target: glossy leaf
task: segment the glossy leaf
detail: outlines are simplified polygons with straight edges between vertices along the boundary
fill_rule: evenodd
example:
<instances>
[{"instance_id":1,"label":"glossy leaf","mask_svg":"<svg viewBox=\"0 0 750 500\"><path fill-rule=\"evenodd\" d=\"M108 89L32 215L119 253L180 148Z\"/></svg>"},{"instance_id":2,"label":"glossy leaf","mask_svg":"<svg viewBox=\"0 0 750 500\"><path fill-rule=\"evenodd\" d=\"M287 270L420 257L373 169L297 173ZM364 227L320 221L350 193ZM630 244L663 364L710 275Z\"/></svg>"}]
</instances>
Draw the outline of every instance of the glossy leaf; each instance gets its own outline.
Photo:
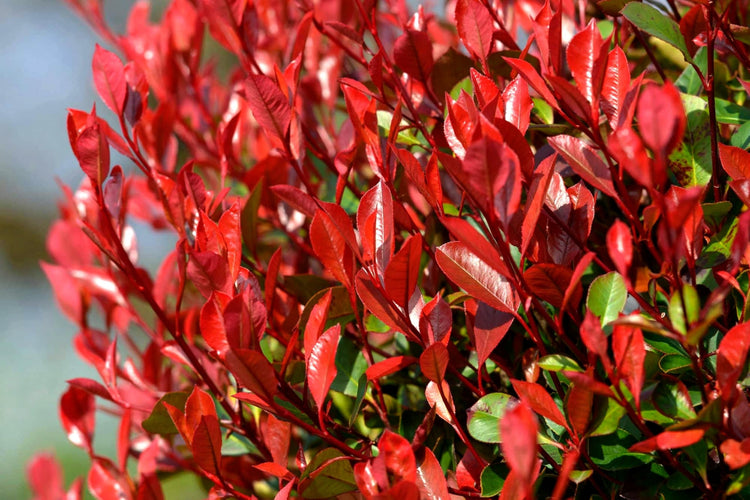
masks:
<instances>
[{"instance_id":1,"label":"glossy leaf","mask_svg":"<svg viewBox=\"0 0 750 500\"><path fill-rule=\"evenodd\" d=\"M614 325L612 335L612 347L616 369L619 377L624 378L625 382L633 397L637 408L640 407L641 390L642 390L645 378L644 365L646 354L645 344L642 332L639 328L635 328L623 325Z\"/></svg>"},{"instance_id":2,"label":"glossy leaf","mask_svg":"<svg viewBox=\"0 0 750 500\"><path fill-rule=\"evenodd\" d=\"M625 277L628 277L633 258L633 249L632 238L629 227L620 220L616 220L607 232L606 240L608 252L619 274Z\"/></svg>"},{"instance_id":3,"label":"glossy leaf","mask_svg":"<svg viewBox=\"0 0 750 500\"><path fill-rule=\"evenodd\" d=\"M336 351L340 335L340 325L336 325L322 334L315 344L310 355L307 365L308 371L308 386L318 409L322 411L324 401L331 384L336 376L337 371L335 363Z\"/></svg>"},{"instance_id":4,"label":"glossy leaf","mask_svg":"<svg viewBox=\"0 0 750 500\"><path fill-rule=\"evenodd\" d=\"M705 101L697 97L681 94L682 100L687 118L684 137L681 145L669 157L671 169L674 173L680 185L684 187L704 186L709 183L712 173L710 123Z\"/></svg>"},{"instance_id":5,"label":"glossy leaf","mask_svg":"<svg viewBox=\"0 0 750 500\"><path fill-rule=\"evenodd\" d=\"M467 412L468 420L467 426L470 435L476 440L487 443L498 443L502 442L500 421L508 410L514 407L518 404L518 400L508 394L502 393L490 393L479 399Z\"/></svg>"},{"instance_id":6,"label":"glossy leaf","mask_svg":"<svg viewBox=\"0 0 750 500\"><path fill-rule=\"evenodd\" d=\"M750 178L750 153L735 146L728 146L723 144L719 144L719 150L722 166L727 174L733 179L738 180Z\"/></svg>"},{"instance_id":7,"label":"glossy leaf","mask_svg":"<svg viewBox=\"0 0 750 500\"><path fill-rule=\"evenodd\" d=\"M618 272L611 272L598 277L591 284L586 301L587 308L596 316L601 320L602 325L605 325L616 319L625 305L627 297L627 291L623 277Z\"/></svg>"},{"instance_id":8,"label":"glossy leaf","mask_svg":"<svg viewBox=\"0 0 750 500\"><path fill-rule=\"evenodd\" d=\"M597 106L605 73L607 52L596 23L592 20L585 29L575 35L569 42L566 53L568 64L577 86L583 95L593 107Z\"/></svg>"},{"instance_id":9,"label":"glossy leaf","mask_svg":"<svg viewBox=\"0 0 750 500\"><path fill-rule=\"evenodd\" d=\"M124 67L119 58L114 54L103 48L97 44L93 57L92 66L95 87L99 95L110 110L118 116L122 114L124 109L126 97L126 85Z\"/></svg>"},{"instance_id":10,"label":"glossy leaf","mask_svg":"<svg viewBox=\"0 0 750 500\"><path fill-rule=\"evenodd\" d=\"M459 36L471 54L483 60L488 56L492 48L493 32L493 24L490 14L482 3L476 0L457 0L455 14Z\"/></svg>"},{"instance_id":11,"label":"glossy leaf","mask_svg":"<svg viewBox=\"0 0 750 500\"><path fill-rule=\"evenodd\" d=\"M633 445L628 450L632 452L647 453L657 450L666 450L683 448L692 445L701 439L705 433L705 429L692 429L683 431L665 431L653 437Z\"/></svg>"},{"instance_id":12,"label":"glossy leaf","mask_svg":"<svg viewBox=\"0 0 750 500\"><path fill-rule=\"evenodd\" d=\"M422 82L427 82L433 66L434 62L433 58L432 45L428 36L425 32L411 29L406 29L402 35L394 42L394 61L404 72Z\"/></svg>"},{"instance_id":13,"label":"glossy leaf","mask_svg":"<svg viewBox=\"0 0 750 500\"><path fill-rule=\"evenodd\" d=\"M570 136L562 135L550 138L549 143L568 163L575 172L577 174L593 187L600 190L605 194L612 197L616 197L617 195L613 186L611 174L606 164L592 148L580 139Z\"/></svg>"},{"instance_id":14,"label":"glossy leaf","mask_svg":"<svg viewBox=\"0 0 750 500\"><path fill-rule=\"evenodd\" d=\"M721 392L722 398L726 401L730 400L735 390L735 385L744 369L750 345L750 323L744 323L735 326L728 331L722 339L717 350L716 373L718 385Z\"/></svg>"},{"instance_id":15,"label":"glossy leaf","mask_svg":"<svg viewBox=\"0 0 750 500\"><path fill-rule=\"evenodd\" d=\"M538 471L537 454L537 422L535 416L525 404L520 404L509 410L502 418L500 423L501 431L503 437L502 446L503 453L513 472L518 475L526 495L530 493L534 479Z\"/></svg>"},{"instance_id":16,"label":"glossy leaf","mask_svg":"<svg viewBox=\"0 0 750 500\"><path fill-rule=\"evenodd\" d=\"M681 52L687 62L692 62L692 58L689 52L684 38L677 23L673 20L651 5L637 2L629 2L621 12L624 17L626 18L638 28L675 47Z\"/></svg>"},{"instance_id":17,"label":"glossy leaf","mask_svg":"<svg viewBox=\"0 0 750 500\"><path fill-rule=\"evenodd\" d=\"M393 356L374 364L367 369L366 374L368 380L376 380L379 378L384 377L418 362L418 359L410 356Z\"/></svg>"},{"instance_id":18,"label":"glossy leaf","mask_svg":"<svg viewBox=\"0 0 750 500\"><path fill-rule=\"evenodd\" d=\"M450 360L448 350L444 344L438 342L431 345L420 355L420 366L422 371L426 378L438 384L442 382Z\"/></svg>"},{"instance_id":19,"label":"glossy leaf","mask_svg":"<svg viewBox=\"0 0 750 500\"><path fill-rule=\"evenodd\" d=\"M562 413L548 392L540 384L526 382L518 380L511 380L514 389L522 401L526 403L534 412L541 416L549 419L561 426L567 427L567 423Z\"/></svg>"},{"instance_id":20,"label":"glossy leaf","mask_svg":"<svg viewBox=\"0 0 750 500\"><path fill-rule=\"evenodd\" d=\"M245 81L245 90L249 105L257 121L270 138L274 139L279 143L283 143L288 132L291 120L291 110L288 100L273 80L265 75L250 75Z\"/></svg>"},{"instance_id":21,"label":"glossy leaf","mask_svg":"<svg viewBox=\"0 0 750 500\"><path fill-rule=\"evenodd\" d=\"M59 410L60 418L63 427L70 441L77 446L85 450L90 454L93 454L92 442L94 434L95 422L95 404L94 397L90 394L76 387L70 386L60 399Z\"/></svg>"},{"instance_id":22,"label":"glossy leaf","mask_svg":"<svg viewBox=\"0 0 750 500\"><path fill-rule=\"evenodd\" d=\"M454 282L476 298L501 311L515 313L520 301L517 294L512 285L508 280L493 269L479 257L471 252L468 248L457 242L451 242L443 245L436 250L435 257L438 264L445 274Z\"/></svg>"},{"instance_id":23,"label":"glossy leaf","mask_svg":"<svg viewBox=\"0 0 750 500\"><path fill-rule=\"evenodd\" d=\"M652 83L645 85L641 91L636 112L641 135L646 145L656 154L665 158L679 145L685 131L687 122L682 102L678 90L668 81L662 88Z\"/></svg>"}]
</instances>

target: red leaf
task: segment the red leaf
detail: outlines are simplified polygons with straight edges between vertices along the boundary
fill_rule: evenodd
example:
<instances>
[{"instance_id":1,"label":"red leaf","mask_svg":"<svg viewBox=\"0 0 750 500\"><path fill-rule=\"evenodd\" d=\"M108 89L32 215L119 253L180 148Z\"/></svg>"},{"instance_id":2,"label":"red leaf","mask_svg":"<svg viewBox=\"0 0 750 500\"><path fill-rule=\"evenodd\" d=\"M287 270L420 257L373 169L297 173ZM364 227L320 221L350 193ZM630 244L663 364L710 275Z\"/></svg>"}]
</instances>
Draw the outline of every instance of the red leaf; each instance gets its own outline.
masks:
<instances>
[{"instance_id":1,"label":"red leaf","mask_svg":"<svg viewBox=\"0 0 750 500\"><path fill-rule=\"evenodd\" d=\"M640 133L646 145L656 154L665 159L681 142L686 126L686 118L679 92L671 82L667 81L663 87L653 84L646 84L641 90L636 111Z\"/></svg>"},{"instance_id":2,"label":"red leaf","mask_svg":"<svg viewBox=\"0 0 750 500\"><path fill-rule=\"evenodd\" d=\"M305 327L304 336L305 364L309 364L309 359L314 347L325 330L325 327L333 296L331 288L313 305Z\"/></svg>"},{"instance_id":3,"label":"red leaf","mask_svg":"<svg viewBox=\"0 0 750 500\"><path fill-rule=\"evenodd\" d=\"M310 225L310 239L313 249L321 262L334 277L350 290L352 286L352 278L354 274L354 260L352 252L340 231L338 224L323 210L318 210L315 215Z\"/></svg>"},{"instance_id":4,"label":"red leaf","mask_svg":"<svg viewBox=\"0 0 750 500\"><path fill-rule=\"evenodd\" d=\"M543 417L547 418L561 426L567 428L567 423L562 413L548 392L540 384L526 382L518 380L511 380L514 389L519 396L534 412Z\"/></svg>"},{"instance_id":5,"label":"red leaf","mask_svg":"<svg viewBox=\"0 0 750 500\"><path fill-rule=\"evenodd\" d=\"M110 153L107 139L102 132L97 121L91 125L86 127L76 138L74 150L80 166L84 172L89 178L94 186L100 186L107 176L109 172L110 164Z\"/></svg>"},{"instance_id":6,"label":"red leaf","mask_svg":"<svg viewBox=\"0 0 750 500\"><path fill-rule=\"evenodd\" d=\"M640 137L628 126L624 126L617 129L615 133L610 136L609 147L614 157L623 168L641 185L647 188L651 188L656 185L661 186L666 178L663 178L664 170L660 173L653 171L653 163L646 150ZM660 175L658 179L653 178L656 175Z\"/></svg>"},{"instance_id":7,"label":"red leaf","mask_svg":"<svg viewBox=\"0 0 750 500\"><path fill-rule=\"evenodd\" d=\"M493 120L495 116L495 112L497 108L499 98L501 93L499 88L493 80L479 72L474 68L470 68L470 76L471 80L479 106L488 119ZM488 107L492 106L490 109L488 114Z\"/></svg>"},{"instance_id":8,"label":"red leaf","mask_svg":"<svg viewBox=\"0 0 750 500\"><path fill-rule=\"evenodd\" d=\"M618 272L628 280L629 270L632 263L633 252L632 241L632 236L629 227L618 218L610 228L607 233L606 239L608 252Z\"/></svg>"},{"instance_id":9,"label":"red leaf","mask_svg":"<svg viewBox=\"0 0 750 500\"><path fill-rule=\"evenodd\" d=\"M122 113L124 108L126 96L126 85L124 67L120 59L114 54L96 44L95 50L92 63L93 75L95 87L103 102L119 117Z\"/></svg>"},{"instance_id":10,"label":"red leaf","mask_svg":"<svg viewBox=\"0 0 750 500\"><path fill-rule=\"evenodd\" d=\"M504 57L503 58L546 102L556 110L560 109L559 104L544 80L534 68L531 64L524 60L512 58Z\"/></svg>"},{"instance_id":11,"label":"red leaf","mask_svg":"<svg viewBox=\"0 0 750 500\"><path fill-rule=\"evenodd\" d=\"M750 178L750 153L738 147L719 144L719 151L722 166L727 174L735 181L742 180Z\"/></svg>"},{"instance_id":12,"label":"red leaf","mask_svg":"<svg viewBox=\"0 0 750 500\"><path fill-rule=\"evenodd\" d=\"M266 402L272 402L273 398L277 391L277 381L275 375L275 371L273 367L262 353L256 351L244 349L235 350L229 351L226 356L226 365L240 384Z\"/></svg>"},{"instance_id":13,"label":"red leaf","mask_svg":"<svg viewBox=\"0 0 750 500\"><path fill-rule=\"evenodd\" d=\"M438 384L442 382L450 360L450 357L447 348L444 344L438 342L431 345L423 351L420 357L420 368L427 379Z\"/></svg>"},{"instance_id":14,"label":"red leaf","mask_svg":"<svg viewBox=\"0 0 750 500\"><path fill-rule=\"evenodd\" d=\"M750 323L743 323L733 327L725 334L720 343L717 351L716 370L717 381L723 401L728 401L732 399L735 392L736 383L744 369L750 345Z\"/></svg>"},{"instance_id":15,"label":"red leaf","mask_svg":"<svg viewBox=\"0 0 750 500\"><path fill-rule=\"evenodd\" d=\"M416 478L415 482L420 492L421 498L427 500L445 500L451 498L447 486L445 475L440 464L431 449L425 447L422 451L424 455L421 460L417 460Z\"/></svg>"},{"instance_id":16,"label":"red leaf","mask_svg":"<svg viewBox=\"0 0 750 500\"><path fill-rule=\"evenodd\" d=\"M476 0L457 0L456 5L455 15L459 36L471 54L483 61L486 61L486 57L490 52L492 48L493 31L494 31L492 18L486 7L480 2Z\"/></svg>"},{"instance_id":17,"label":"red leaf","mask_svg":"<svg viewBox=\"0 0 750 500\"><path fill-rule=\"evenodd\" d=\"M255 349L258 345L261 338L264 332L266 321L265 309L260 301L250 299L251 306L256 306L252 312L248 306L248 302L245 293L234 297L226 306L224 312L224 318L228 343L231 349Z\"/></svg>"},{"instance_id":18,"label":"red leaf","mask_svg":"<svg viewBox=\"0 0 750 500\"><path fill-rule=\"evenodd\" d=\"M458 217L442 216L440 219L441 223L446 227L456 240L466 247L472 253L479 256L494 269L506 277L514 276L494 246L473 226L466 220Z\"/></svg>"},{"instance_id":19,"label":"red leaf","mask_svg":"<svg viewBox=\"0 0 750 500\"><path fill-rule=\"evenodd\" d=\"M508 280L475 254L464 244L457 242L449 242L436 249L435 258L439 266L449 279L462 288L473 297L486 303L496 309L514 314L520 304L520 299L512 284Z\"/></svg>"},{"instance_id":20,"label":"red leaf","mask_svg":"<svg viewBox=\"0 0 750 500\"><path fill-rule=\"evenodd\" d=\"M425 345L430 345L437 342L448 344L453 323L451 309L448 303L439 294L425 305L419 313L419 330Z\"/></svg>"},{"instance_id":21,"label":"red leaf","mask_svg":"<svg viewBox=\"0 0 750 500\"><path fill-rule=\"evenodd\" d=\"M573 272L569 268L549 263L541 263L529 267L523 274L524 280L529 286L533 294L539 298L549 303L556 308L562 307L565 292L570 283Z\"/></svg>"},{"instance_id":22,"label":"red leaf","mask_svg":"<svg viewBox=\"0 0 750 500\"><path fill-rule=\"evenodd\" d=\"M307 373L308 387L318 409L320 414L323 409L323 404L331 384L336 377L337 369L335 363L335 359L340 333L340 325L338 324L324 332L314 346L307 365Z\"/></svg>"},{"instance_id":23,"label":"red leaf","mask_svg":"<svg viewBox=\"0 0 750 500\"><path fill-rule=\"evenodd\" d=\"M533 105L528 89L528 84L520 76L516 76L505 88L502 93L502 97L505 103L505 107L504 114L505 120L513 125L519 130L521 134L525 134L529 126L531 110Z\"/></svg>"},{"instance_id":24,"label":"red leaf","mask_svg":"<svg viewBox=\"0 0 750 500\"><path fill-rule=\"evenodd\" d=\"M393 202L390 190L381 179L377 184L363 195L358 208L357 217L357 223L361 238L365 259L374 261L378 274L382 282L385 274L385 270L389 263L394 250L394 223Z\"/></svg>"},{"instance_id":25,"label":"red leaf","mask_svg":"<svg viewBox=\"0 0 750 500\"><path fill-rule=\"evenodd\" d=\"M93 462L88 474L87 481L88 488L92 495L98 500L131 499L130 491L124 480L108 459L97 458Z\"/></svg>"},{"instance_id":26,"label":"red leaf","mask_svg":"<svg viewBox=\"0 0 750 500\"><path fill-rule=\"evenodd\" d=\"M308 194L296 187L289 185L281 184L283 185L275 185L270 187L271 191L279 198L293 208L309 217L313 217L318 209L315 199Z\"/></svg>"},{"instance_id":27,"label":"red leaf","mask_svg":"<svg viewBox=\"0 0 750 500\"><path fill-rule=\"evenodd\" d=\"M629 448L629 452L640 453L649 453L656 450L665 450L681 448L689 446L701 440L705 433L705 429L691 429L683 431L665 431L653 437L635 444Z\"/></svg>"},{"instance_id":28,"label":"red leaf","mask_svg":"<svg viewBox=\"0 0 750 500\"><path fill-rule=\"evenodd\" d=\"M190 258L187 264L187 275L202 295L207 298L215 291L219 291L227 294L232 294L234 286L234 282L231 278L226 258L210 251L202 252L196 251L191 248L188 251Z\"/></svg>"},{"instance_id":29,"label":"red leaf","mask_svg":"<svg viewBox=\"0 0 750 500\"><path fill-rule=\"evenodd\" d=\"M469 333L472 339L477 352L478 366L483 366L485 362L504 337L510 328L514 319L513 315L507 312L498 310L489 306L485 302L467 301L465 305L468 318L467 319L471 326Z\"/></svg>"},{"instance_id":30,"label":"red leaf","mask_svg":"<svg viewBox=\"0 0 750 500\"><path fill-rule=\"evenodd\" d=\"M418 233L409 237L404 243L399 251L395 254L385 270L384 280L386 292L391 299L406 310L410 299L417 286L417 283L420 272L420 262L422 254L422 245L423 241L421 235Z\"/></svg>"},{"instance_id":31,"label":"red leaf","mask_svg":"<svg viewBox=\"0 0 750 500\"><path fill-rule=\"evenodd\" d=\"M500 422L500 432L503 437L502 446L503 454L511 469L521 480L525 492L524 497L529 496L532 488L534 479L538 471L537 450L537 433L538 429L536 418L527 405L522 403L516 406L505 414Z\"/></svg>"},{"instance_id":32,"label":"red leaf","mask_svg":"<svg viewBox=\"0 0 750 500\"><path fill-rule=\"evenodd\" d=\"M245 81L245 90L249 106L259 124L278 147L283 147L291 120L292 111L287 98L281 91L278 86L271 78L264 75L250 75Z\"/></svg>"},{"instance_id":33,"label":"red leaf","mask_svg":"<svg viewBox=\"0 0 750 500\"><path fill-rule=\"evenodd\" d=\"M410 356L393 356L370 366L365 373L368 381L376 380L401 370L419 361L415 358Z\"/></svg>"},{"instance_id":34,"label":"red leaf","mask_svg":"<svg viewBox=\"0 0 750 500\"><path fill-rule=\"evenodd\" d=\"M608 354L608 344L607 339L602 330L600 321L591 311L587 310L585 318L580 327L580 333L584 344L590 353L594 354L601 359L603 365L607 373L611 373L611 363Z\"/></svg>"},{"instance_id":35,"label":"red leaf","mask_svg":"<svg viewBox=\"0 0 750 500\"><path fill-rule=\"evenodd\" d=\"M557 155L551 155L540 162L534 172L525 207L523 222L521 230L522 234L522 239L521 254L525 255L537 227L537 223L545 200L557 157Z\"/></svg>"},{"instance_id":36,"label":"red leaf","mask_svg":"<svg viewBox=\"0 0 750 500\"><path fill-rule=\"evenodd\" d=\"M229 347L224 318L224 309L231 298L223 293L214 291L207 302L202 306L199 321L201 335L210 348L215 351L220 359L223 359Z\"/></svg>"},{"instance_id":37,"label":"red leaf","mask_svg":"<svg viewBox=\"0 0 750 500\"><path fill-rule=\"evenodd\" d=\"M598 109L598 103L600 92L606 69L607 44L604 44L597 24L592 19L586 28L575 35L569 42L566 53L569 67L580 92L588 101L591 105L592 110Z\"/></svg>"},{"instance_id":38,"label":"red leaf","mask_svg":"<svg viewBox=\"0 0 750 500\"><path fill-rule=\"evenodd\" d=\"M221 431L218 420L216 416L202 416L199 421L193 432L191 447L196 464L206 471L216 476L220 475L221 457Z\"/></svg>"},{"instance_id":39,"label":"red leaf","mask_svg":"<svg viewBox=\"0 0 750 500\"><path fill-rule=\"evenodd\" d=\"M291 423L277 419L274 415L268 414L267 419L263 421L262 432L263 440L271 454L275 463L283 467L287 467L288 454L289 450L292 427Z\"/></svg>"},{"instance_id":40,"label":"red leaf","mask_svg":"<svg viewBox=\"0 0 750 500\"><path fill-rule=\"evenodd\" d=\"M95 398L87 392L74 386L70 386L60 399L59 410L59 414L62 425L70 441L75 445L86 450L89 454L93 453L92 443L95 426Z\"/></svg>"},{"instance_id":41,"label":"red leaf","mask_svg":"<svg viewBox=\"0 0 750 500\"><path fill-rule=\"evenodd\" d=\"M29 485L34 495L34 500L58 500L65 496L62 470L59 464L53 455L49 453L36 453L27 465L26 473Z\"/></svg>"},{"instance_id":42,"label":"red leaf","mask_svg":"<svg viewBox=\"0 0 750 500\"><path fill-rule=\"evenodd\" d=\"M720 449L724 457L726 464L733 470L743 467L749 463L750 463L750 438L744 438L741 442L730 438L721 443Z\"/></svg>"},{"instance_id":43,"label":"red leaf","mask_svg":"<svg viewBox=\"0 0 750 500\"><path fill-rule=\"evenodd\" d=\"M432 51L432 45L428 36L425 32L408 29L394 42L393 55L395 63L406 73L420 81L426 84L434 63Z\"/></svg>"},{"instance_id":44,"label":"red leaf","mask_svg":"<svg viewBox=\"0 0 750 500\"><path fill-rule=\"evenodd\" d=\"M223 237L226 248L227 265L233 282L236 281L240 270L242 258L242 240L240 223L241 215L241 209L239 203L235 202L232 206L223 213L218 222L218 229Z\"/></svg>"},{"instance_id":45,"label":"red leaf","mask_svg":"<svg viewBox=\"0 0 750 500\"><path fill-rule=\"evenodd\" d=\"M632 394L636 404L636 408L640 408L640 397L645 377L644 370L644 364L646 353L643 335L641 329L625 325L615 325L612 334L612 348L618 376L624 378L627 386Z\"/></svg>"},{"instance_id":46,"label":"red leaf","mask_svg":"<svg viewBox=\"0 0 750 500\"><path fill-rule=\"evenodd\" d=\"M213 38L228 50L235 54L239 54L243 52L242 45L238 32L239 21L232 11L232 6L230 0L199 0L199 4L201 12L207 21L208 27Z\"/></svg>"},{"instance_id":47,"label":"red leaf","mask_svg":"<svg viewBox=\"0 0 750 500\"><path fill-rule=\"evenodd\" d=\"M611 174L607 165L597 154L595 150L578 138L564 135L559 135L554 137L549 138L549 144L559 153L564 157L575 173L592 186L610 197L616 198L617 195L612 182Z\"/></svg>"},{"instance_id":48,"label":"red leaf","mask_svg":"<svg viewBox=\"0 0 750 500\"><path fill-rule=\"evenodd\" d=\"M392 329L400 332L407 336L410 340L419 341L412 332L412 327L403 314L399 314L399 312L382 293L382 287L378 287L369 274L366 269L361 269L356 276L356 292L365 307Z\"/></svg>"},{"instance_id":49,"label":"red leaf","mask_svg":"<svg viewBox=\"0 0 750 500\"><path fill-rule=\"evenodd\" d=\"M565 407L570 426L568 429L572 428L574 434L580 437L586 433L592 418L592 409L594 393L588 385L579 383L575 381L568 391ZM593 369L589 368L586 374L580 374L593 378Z\"/></svg>"},{"instance_id":50,"label":"red leaf","mask_svg":"<svg viewBox=\"0 0 750 500\"><path fill-rule=\"evenodd\" d=\"M100 383L94 380L86 378L76 378L67 381L68 385L74 386L85 391L90 394L114 402L114 400L108 389Z\"/></svg>"},{"instance_id":51,"label":"red leaf","mask_svg":"<svg viewBox=\"0 0 750 500\"><path fill-rule=\"evenodd\" d=\"M378 442L378 447L381 453L373 460L376 462L382 462L386 471L389 473L393 484L403 481L412 482L416 480L416 461L409 441L400 435L385 429Z\"/></svg>"},{"instance_id":52,"label":"red leaf","mask_svg":"<svg viewBox=\"0 0 750 500\"><path fill-rule=\"evenodd\" d=\"M130 438L130 434L132 423L132 408L125 408L123 411L118 431L117 446L117 463L118 461L120 471L124 473L127 469L127 461L131 446Z\"/></svg>"},{"instance_id":53,"label":"red leaf","mask_svg":"<svg viewBox=\"0 0 750 500\"><path fill-rule=\"evenodd\" d=\"M600 105L602 110L607 118L612 129L617 129L619 125L620 116L630 85L630 73L627 58L624 52L618 45L608 54L605 73L602 85Z\"/></svg>"}]
</instances>

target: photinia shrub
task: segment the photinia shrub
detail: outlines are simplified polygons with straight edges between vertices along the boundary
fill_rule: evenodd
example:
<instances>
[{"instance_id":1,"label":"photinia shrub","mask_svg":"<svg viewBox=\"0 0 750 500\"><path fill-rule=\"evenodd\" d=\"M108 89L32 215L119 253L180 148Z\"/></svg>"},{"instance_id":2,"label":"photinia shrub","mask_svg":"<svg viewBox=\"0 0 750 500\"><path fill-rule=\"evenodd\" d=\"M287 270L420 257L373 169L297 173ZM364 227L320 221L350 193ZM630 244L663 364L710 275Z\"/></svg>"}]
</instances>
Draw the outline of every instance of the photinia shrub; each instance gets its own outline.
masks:
<instances>
[{"instance_id":1,"label":"photinia shrub","mask_svg":"<svg viewBox=\"0 0 750 500\"><path fill-rule=\"evenodd\" d=\"M96 499L162 499L162 480L177 474L197 475L208 498L592 498L750 498L750 407L746 366L750 339L750 142L748 1L668 1L658 5L626 1L450 0L438 14L400 0L173 0L157 20L146 1L135 3L124 34L113 33L104 20L102 0L67 0L112 48L95 47L92 68L94 85L106 109L69 110L67 124L71 147L85 175L77 189L66 188L47 242L52 263L42 263L61 309L78 328L73 348L101 377L73 379L59 402L60 421L71 441L91 455L91 471L67 490L67 499L80 498L84 485ZM35 498L46 500L66 495L60 469L50 455L39 455L28 467ZM149 231L170 233L175 243L156 270L139 266L137 240ZM95 416L100 410L119 417L116 457L101 456L94 446ZM111 165L116 151L125 165Z\"/></svg>"}]
</instances>

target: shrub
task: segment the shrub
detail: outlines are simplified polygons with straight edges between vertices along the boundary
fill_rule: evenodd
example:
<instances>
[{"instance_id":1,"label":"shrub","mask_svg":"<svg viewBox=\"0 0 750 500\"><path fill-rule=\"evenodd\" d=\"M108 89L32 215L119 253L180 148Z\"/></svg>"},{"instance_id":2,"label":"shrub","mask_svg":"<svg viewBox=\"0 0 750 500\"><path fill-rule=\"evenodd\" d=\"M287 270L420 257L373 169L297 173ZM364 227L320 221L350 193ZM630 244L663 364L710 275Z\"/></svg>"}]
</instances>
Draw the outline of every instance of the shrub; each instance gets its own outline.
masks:
<instances>
[{"instance_id":1,"label":"shrub","mask_svg":"<svg viewBox=\"0 0 750 500\"><path fill-rule=\"evenodd\" d=\"M102 379L73 379L60 401L60 419L69 439L92 457L86 485L96 498L163 499L161 480L175 474L199 475L209 498L479 498L717 498L733 494L750 497L750 412L745 375L750 338L748 258L750 183L748 84L748 2L666 2L664 12L646 3L452 0L442 18L421 7L411 14L405 0L172 1L155 24L145 2L136 3L122 36L108 29L99 0L67 0L118 54L96 46L92 68L95 87L108 110L68 111L70 145L86 177L76 190L65 188L59 218L48 233L51 262L42 264L65 315L78 326L73 347ZM177 242L154 273L139 266L136 229L171 233ZM42 455L29 465L30 481L39 499L64 493L55 461ZM119 417L116 457L97 455L93 443L96 411ZM123 155L128 166L110 166L112 149ZM81 497L81 480L72 485L69 498Z\"/></svg>"}]
</instances>

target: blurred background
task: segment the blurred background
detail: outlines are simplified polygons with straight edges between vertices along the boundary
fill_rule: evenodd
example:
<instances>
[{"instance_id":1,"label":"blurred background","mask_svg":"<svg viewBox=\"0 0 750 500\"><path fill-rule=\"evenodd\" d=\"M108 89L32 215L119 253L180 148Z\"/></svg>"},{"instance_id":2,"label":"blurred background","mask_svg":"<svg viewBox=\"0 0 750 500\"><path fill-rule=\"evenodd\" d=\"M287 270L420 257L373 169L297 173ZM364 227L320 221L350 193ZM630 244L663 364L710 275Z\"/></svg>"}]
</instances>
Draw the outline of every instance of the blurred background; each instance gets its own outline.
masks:
<instances>
[{"instance_id":1,"label":"blurred background","mask_svg":"<svg viewBox=\"0 0 750 500\"><path fill-rule=\"evenodd\" d=\"M0 315L0 402L0 499L30 499L25 477L25 464L36 451L51 451L65 465L66 487L74 477L85 475L88 464L87 454L67 441L57 415L57 404L68 379L83 376L98 378L95 373L78 359L70 343L75 330L57 310L51 291L39 266L39 260L46 260L45 235L56 214L60 190L55 179L75 187L83 177L70 149L65 126L68 108L90 110L96 98L91 77L91 59L97 39L90 29L70 11L62 0L1 0L0 5L0 144ZM96 450L110 456L114 448L114 423L97 416ZM108 20L121 32L133 0L105 1Z\"/></svg>"}]
</instances>

